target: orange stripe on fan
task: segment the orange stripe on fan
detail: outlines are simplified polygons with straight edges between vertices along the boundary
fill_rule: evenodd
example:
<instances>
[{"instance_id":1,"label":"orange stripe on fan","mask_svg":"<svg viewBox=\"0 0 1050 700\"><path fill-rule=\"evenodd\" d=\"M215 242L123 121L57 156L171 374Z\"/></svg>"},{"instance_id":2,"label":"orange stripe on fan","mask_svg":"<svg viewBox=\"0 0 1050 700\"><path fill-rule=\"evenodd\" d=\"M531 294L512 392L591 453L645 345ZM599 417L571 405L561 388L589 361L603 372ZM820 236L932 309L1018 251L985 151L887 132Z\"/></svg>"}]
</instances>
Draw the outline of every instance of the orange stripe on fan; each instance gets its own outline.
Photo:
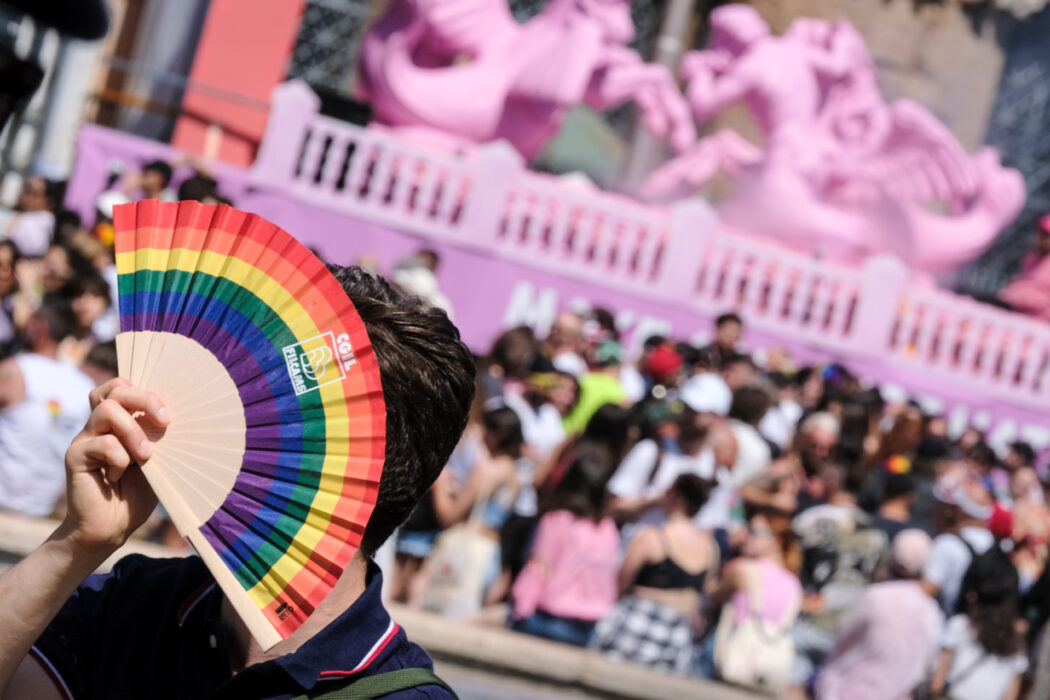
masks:
<instances>
[{"instance_id":1,"label":"orange stripe on fan","mask_svg":"<svg viewBox=\"0 0 1050 700\"><path fill-rule=\"evenodd\" d=\"M129 232L118 236L117 252L132 252L143 248L205 250L214 255L233 257L265 273L301 303L310 320L323 319L334 333L348 333L358 361L341 384L347 404L347 434L377 439L352 441L345 447L349 458L345 465L337 465L331 474L343 477L339 501L325 530L329 531L284 588L284 593L263 612L283 637L291 633L331 589L338 576L332 569L341 569L359 547L362 533L342 526L342 522L366 524L374 508L385 452L385 411L379 367L362 321L342 288L323 264L286 232L264 220L227 207L145 202L118 208L121 231ZM360 469L362 460L367 460L367 474L348 479L352 467ZM362 417L367 410L368 424L350 417ZM281 609L293 596L298 604Z\"/></svg>"}]
</instances>

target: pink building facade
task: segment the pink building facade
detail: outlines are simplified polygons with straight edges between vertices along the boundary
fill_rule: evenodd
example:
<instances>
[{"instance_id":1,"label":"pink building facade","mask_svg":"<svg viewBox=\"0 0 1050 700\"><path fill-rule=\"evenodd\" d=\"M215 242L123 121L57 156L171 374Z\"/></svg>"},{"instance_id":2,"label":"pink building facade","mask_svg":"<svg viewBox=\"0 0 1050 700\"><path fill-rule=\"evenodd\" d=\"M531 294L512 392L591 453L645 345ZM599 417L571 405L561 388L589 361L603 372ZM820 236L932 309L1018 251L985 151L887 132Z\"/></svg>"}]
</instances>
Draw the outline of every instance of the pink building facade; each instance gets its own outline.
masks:
<instances>
[{"instance_id":1,"label":"pink building facade","mask_svg":"<svg viewBox=\"0 0 1050 700\"><path fill-rule=\"evenodd\" d=\"M543 333L559 309L591 305L613 309L633 346L656 332L687 338L706 336L717 313L735 309L746 319L748 350L786 347L800 363L838 361L879 385L897 385L948 417L955 430L971 424L989 430L993 444L1023 438L1040 447L1050 446L1050 326L924 285L911 284L907 267L893 257L872 257L860 268L842 266L719 230L716 215L696 198L670 206L651 206L527 170L520 156L504 144L485 146L469 157L458 157L320 115L318 100L304 84L292 81L277 88L257 158L251 167L220 166L215 170L224 193L240 207L276 221L331 261L346 264L369 252L387 266L425 246L442 254L439 280L455 310L457 324L474 352L483 353L502 329L524 323ZM67 204L88 217L112 157L132 162L174 155L173 147L90 126L82 132Z\"/></svg>"}]
</instances>

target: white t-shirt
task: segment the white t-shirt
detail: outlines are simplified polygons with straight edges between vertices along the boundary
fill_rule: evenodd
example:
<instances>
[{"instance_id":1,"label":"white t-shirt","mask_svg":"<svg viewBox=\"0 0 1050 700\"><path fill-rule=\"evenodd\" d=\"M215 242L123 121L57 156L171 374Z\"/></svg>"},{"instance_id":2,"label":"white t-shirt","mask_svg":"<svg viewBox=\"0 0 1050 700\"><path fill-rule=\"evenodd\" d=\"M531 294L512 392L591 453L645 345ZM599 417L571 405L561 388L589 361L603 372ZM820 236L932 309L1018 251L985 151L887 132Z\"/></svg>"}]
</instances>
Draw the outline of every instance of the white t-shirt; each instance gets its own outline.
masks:
<instances>
[{"instance_id":1,"label":"white t-shirt","mask_svg":"<svg viewBox=\"0 0 1050 700\"><path fill-rule=\"evenodd\" d=\"M700 475L708 479L713 478L716 484L709 494L707 501L694 518L694 524L703 529L714 529L718 528L731 529L733 508L739 501L736 484L730 471L722 466L716 466L712 455L710 462L711 472Z\"/></svg>"},{"instance_id":2,"label":"white t-shirt","mask_svg":"<svg viewBox=\"0 0 1050 700\"><path fill-rule=\"evenodd\" d=\"M729 428L737 442L737 458L732 470L733 482L739 487L762 475L768 468L772 460L770 447L755 428L740 421L734 419L729 421Z\"/></svg>"},{"instance_id":3,"label":"white t-shirt","mask_svg":"<svg viewBox=\"0 0 1050 700\"><path fill-rule=\"evenodd\" d=\"M555 407L548 403L541 406L537 409L533 409L525 399L519 395L507 393L503 398L505 405L515 411L521 421L522 431L525 442L537 451L540 459L547 459L564 440L566 436L561 415Z\"/></svg>"},{"instance_id":4,"label":"white t-shirt","mask_svg":"<svg viewBox=\"0 0 1050 700\"><path fill-rule=\"evenodd\" d=\"M92 332L98 342L106 342L114 339L119 332L120 327L117 271L115 265L110 265L103 269L100 274L110 286L111 305L92 325Z\"/></svg>"},{"instance_id":5,"label":"white t-shirt","mask_svg":"<svg viewBox=\"0 0 1050 700\"><path fill-rule=\"evenodd\" d=\"M692 472L709 479L713 471L713 454L707 450L694 457L676 453L672 450L664 450L661 458L656 442L652 440L642 440L629 452L611 479L608 486L610 493L620 498L651 498L663 494L674 482L679 475ZM661 465L652 474L659 456Z\"/></svg>"},{"instance_id":6,"label":"white t-shirt","mask_svg":"<svg viewBox=\"0 0 1050 700\"><path fill-rule=\"evenodd\" d=\"M791 400L784 400L770 408L760 422L758 428L760 433L766 438L775 444L783 448L787 448L795 432L802 413L801 407L795 402Z\"/></svg>"},{"instance_id":7,"label":"white t-shirt","mask_svg":"<svg viewBox=\"0 0 1050 700\"><path fill-rule=\"evenodd\" d=\"M571 352L566 352L555 356L552 360L552 364L558 371L568 373L578 378L587 373L588 369L587 365L583 358L578 354Z\"/></svg>"},{"instance_id":8,"label":"white t-shirt","mask_svg":"<svg viewBox=\"0 0 1050 700\"><path fill-rule=\"evenodd\" d=\"M629 364L625 364L621 369L619 380L625 396L628 401L633 404L642 400L646 395L646 386L644 378L637 368Z\"/></svg>"},{"instance_id":9,"label":"white t-shirt","mask_svg":"<svg viewBox=\"0 0 1050 700\"><path fill-rule=\"evenodd\" d=\"M998 657L987 653L977 641L969 620L965 615L957 615L950 618L946 625L942 643L943 648L954 651L947 678L949 695L955 700L993 700L1001 697L1015 676L1026 671L1028 664L1027 657L1022 653L1009 657Z\"/></svg>"},{"instance_id":10,"label":"white t-shirt","mask_svg":"<svg viewBox=\"0 0 1050 700\"><path fill-rule=\"evenodd\" d=\"M26 395L24 400L0 411L0 508L9 509L33 516L45 516L51 513L65 486L64 454L73 438L81 430L90 414L89 395L95 384L74 366L34 354L24 354L15 357L24 378Z\"/></svg>"},{"instance_id":11,"label":"white t-shirt","mask_svg":"<svg viewBox=\"0 0 1050 700\"><path fill-rule=\"evenodd\" d=\"M680 474L693 473L705 479L713 479L718 483L695 518L699 527L723 527L728 524L734 491L728 469L717 468L713 452L706 448L694 457L678 453L674 450L664 450L659 467L650 482L659 451L654 440L642 440L630 451L610 481L608 487L610 493L620 498L652 498L664 494ZM638 521L643 524L658 524L665 519L659 508L655 507L642 514Z\"/></svg>"},{"instance_id":12,"label":"white t-shirt","mask_svg":"<svg viewBox=\"0 0 1050 700\"><path fill-rule=\"evenodd\" d=\"M524 517L535 517L538 513L538 497L534 486L535 464L529 458L519 458L515 463L519 484L518 494L513 506L513 512L517 515Z\"/></svg>"},{"instance_id":13,"label":"white t-shirt","mask_svg":"<svg viewBox=\"0 0 1050 700\"><path fill-rule=\"evenodd\" d=\"M923 578L937 585L939 589L938 600L946 616L952 615L955 611L956 604L963 578L972 560L971 553L957 534L940 534L934 539L929 558L923 570ZM981 527L968 526L961 529L960 534L970 545L977 554L984 554L994 543L994 538L988 529Z\"/></svg>"}]
</instances>

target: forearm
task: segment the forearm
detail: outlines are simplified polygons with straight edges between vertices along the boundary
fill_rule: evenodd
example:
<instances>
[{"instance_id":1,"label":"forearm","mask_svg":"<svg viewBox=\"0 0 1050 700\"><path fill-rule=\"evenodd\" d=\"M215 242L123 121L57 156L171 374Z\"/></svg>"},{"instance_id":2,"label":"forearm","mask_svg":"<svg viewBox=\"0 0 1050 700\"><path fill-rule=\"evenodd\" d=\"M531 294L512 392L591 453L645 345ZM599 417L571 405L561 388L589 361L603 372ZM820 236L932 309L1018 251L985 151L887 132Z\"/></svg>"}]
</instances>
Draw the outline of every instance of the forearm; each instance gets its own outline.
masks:
<instances>
[{"instance_id":1,"label":"forearm","mask_svg":"<svg viewBox=\"0 0 1050 700\"><path fill-rule=\"evenodd\" d=\"M746 484L739 487L739 495L744 504L756 508L763 508L771 506L774 502L776 494L768 491L758 486Z\"/></svg>"},{"instance_id":2,"label":"forearm","mask_svg":"<svg viewBox=\"0 0 1050 700\"><path fill-rule=\"evenodd\" d=\"M645 511L660 500L656 498L628 498L615 496L610 501L608 509L611 516L619 523L630 522L636 519Z\"/></svg>"},{"instance_id":3,"label":"forearm","mask_svg":"<svg viewBox=\"0 0 1050 700\"><path fill-rule=\"evenodd\" d=\"M433 494L435 513L438 520L442 527L447 528L464 521L468 518L476 496L476 490L469 486L456 493L449 493L444 490L435 490Z\"/></svg>"},{"instance_id":4,"label":"forearm","mask_svg":"<svg viewBox=\"0 0 1050 700\"><path fill-rule=\"evenodd\" d=\"M0 693L7 688L15 671L37 639L80 583L99 566L111 552L103 549L86 550L78 545L70 535L68 528L64 525L58 528L40 547L0 577L0 648Z\"/></svg>"},{"instance_id":5,"label":"forearm","mask_svg":"<svg viewBox=\"0 0 1050 700\"><path fill-rule=\"evenodd\" d=\"M952 649L946 649L941 652L936 669L930 684L930 688L931 694L936 695L941 693L944 688L954 652Z\"/></svg>"},{"instance_id":6,"label":"forearm","mask_svg":"<svg viewBox=\"0 0 1050 700\"><path fill-rule=\"evenodd\" d=\"M708 604L713 609L719 608L731 599L733 595L741 588L741 569L744 564L743 559L736 559L725 566L719 576L709 576L707 584Z\"/></svg>"},{"instance_id":7,"label":"forearm","mask_svg":"<svg viewBox=\"0 0 1050 700\"><path fill-rule=\"evenodd\" d=\"M1003 695L1001 700L1015 700L1019 697L1022 679L1021 675L1016 675L1010 683Z\"/></svg>"}]
</instances>

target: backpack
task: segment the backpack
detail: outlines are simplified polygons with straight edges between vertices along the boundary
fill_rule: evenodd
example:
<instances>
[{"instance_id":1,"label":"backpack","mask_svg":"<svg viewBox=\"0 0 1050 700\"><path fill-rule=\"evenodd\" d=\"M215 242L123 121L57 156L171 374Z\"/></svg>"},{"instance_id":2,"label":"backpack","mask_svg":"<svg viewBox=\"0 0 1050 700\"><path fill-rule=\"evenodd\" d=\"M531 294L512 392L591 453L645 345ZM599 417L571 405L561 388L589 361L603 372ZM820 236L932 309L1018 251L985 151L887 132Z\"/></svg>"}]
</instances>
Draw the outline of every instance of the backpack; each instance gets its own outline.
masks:
<instances>
[{"instance_id":1,"label":"backpack","mask_svg":"<svg viewBox=\"0 0 1050 700\"><path fill-rule=\"evenodd\" d=\"M745 618L738 620L732 605L728 603L723 607L715 637L715 666L722 680L741 686L768 691L781 691L789 685L795 656L791 629L799 612L800 600L789 606L774 626L763 619L759 607L759 598L761 590L761 572L749 569L746 588L749 610Z\"/></svg>"},{"instance_id":2,"label":"backpack","mask_svg":"<svg viewBox=\"0 0 1050 700\"><path fill-rule=\"evenodd\" d=\"M458 697L452 689L431 670L423 668L409 668L365 677L318 695L309 696L305 695L298 696L292 700L374 700L400 691L427 685L435 685L443 688L458 700Z\"/></svg>"},{"instance_id":3,"label":"backpack","mask_svg":"<svg viewBox=\"0 0 1050 700\"><path fill-rule=\"evenodd\" d=\"M967 567L961 582L953 614L964 614L968 606L967 597L968 593L975 590L975 571L987 570L986 562L995 560L998 567L1007 568L1017 572L1008 555L1001 547L997 541L983 553L978 554L970 543L959 534L955 532L954 536L962 542L971 555L971 560Z\"/></svg>"}]
</instances>

